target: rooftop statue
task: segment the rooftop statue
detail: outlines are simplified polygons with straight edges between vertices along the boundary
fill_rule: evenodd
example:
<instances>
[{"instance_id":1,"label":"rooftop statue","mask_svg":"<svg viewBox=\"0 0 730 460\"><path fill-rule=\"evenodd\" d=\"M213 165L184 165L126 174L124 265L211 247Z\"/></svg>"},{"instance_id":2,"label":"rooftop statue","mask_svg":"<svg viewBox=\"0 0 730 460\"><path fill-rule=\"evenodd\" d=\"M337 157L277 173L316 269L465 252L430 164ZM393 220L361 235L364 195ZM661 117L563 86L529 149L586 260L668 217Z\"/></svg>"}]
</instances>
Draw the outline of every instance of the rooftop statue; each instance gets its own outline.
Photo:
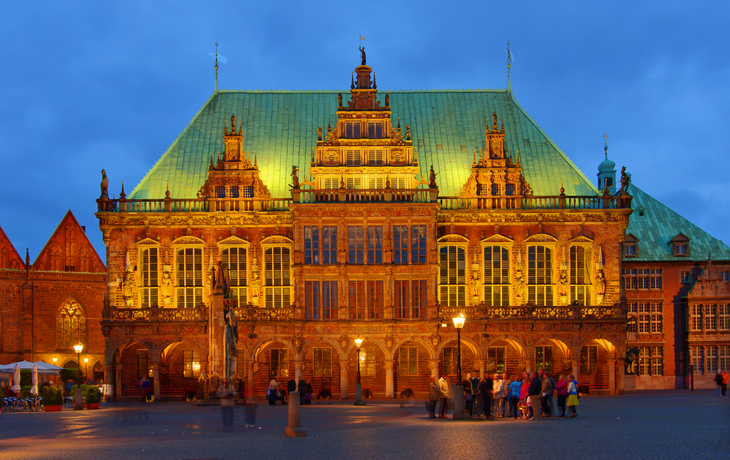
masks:
<instances>
[{"instance_id":1,"label":"rooftop statue","mask_svg":"<svg viewBox=\"0 0 730 460\"><path fill-rule=\"evenodd\" d=\"M363 47L359 47L359 49L361 53L361 65L366 65L366 57L365 48Z\"/></svg>"},{"instance_id":2,"label":"rooftop statue","mask_svg":"<svg viewBox=\"0 0 730 460\"><path fill-rule=\"evenodd\" d=\"M102 180L100 185L101 187L101 196L104 197L108 197L108 179L106 173L104 169L102 169L101 172L102 176Z\"/></svg>"}]
</instances>

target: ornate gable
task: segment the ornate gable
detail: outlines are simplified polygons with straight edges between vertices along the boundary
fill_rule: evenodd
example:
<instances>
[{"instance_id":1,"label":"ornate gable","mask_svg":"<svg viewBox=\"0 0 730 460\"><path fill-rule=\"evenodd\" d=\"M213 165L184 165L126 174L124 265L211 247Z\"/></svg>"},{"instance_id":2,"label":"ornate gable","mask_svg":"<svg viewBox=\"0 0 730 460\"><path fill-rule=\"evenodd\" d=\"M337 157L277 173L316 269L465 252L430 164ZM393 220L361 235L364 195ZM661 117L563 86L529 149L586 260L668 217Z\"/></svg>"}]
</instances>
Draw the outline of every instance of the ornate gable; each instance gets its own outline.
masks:
<instances>
[{"instance_id":1,"label":"ornate gable","mask_svg":"<svg viewBox=\"0 0 730 460\"><path fill-rule=\"evenodd\" d=\"M593 240L592 239L582 235L580 236L570 240L569 242L572 243L588 243L592 244L593 242Z\"/></svg>"},{"instance_id":2,"label":"ornate gable","mask_svg":"<svg viewBox=\"0 0 730 460\"><path fill-rule=\"evenodd\" d=\"M175 246L186 245L203 245L206 243L202 239L192 236L183 236L172 241L171 245Z\"/></svg>"},{"instance_id":3,"label":"ornate gable","mask_svg":"<svg viewBox=\"0 0 730 460\"><path fill-rule=\"evenodd\" d=\"M106 272L106 268L88 239L84 230L78 223L71 211L69 210L32 265L33 270L102 273Z\"/></svg>"},{"instance_id":4,"label":"ornate gable","mask_svg":"<svg viewBox=\"0 0 730 460\"><path fill-rule=\"evenodd\" d=\"M231 236L224 239L218 242L217 241L217 246L249 246L250 244L249 242L239 237L235 236Z\"/></svg>"},{"instance_id":5,"label":"ornate gable","mask_svg":"<svg viewBox=\"0 0 730 460\"><path fill-rule=\"evenodd\" d=\"M25 269L25 265L14 247L0 226L0 269Z\"/></svg>"},{"instance_id":6,"label":"ornate gable","mask_svg":"<svg viewBox=\"0 0 730 460\"><path fill-rule=\"evenodd\" d=\"M548 234L540 233L531 236L525 239L525 243L536 243L540 242L549 243L556 243L559 241L553 236Z\"/></svg>"},{"instance_id":7,"label":"ornate gable","mask_svg":"<svg viewBox=\"0 0 730 460\"><path fill-rule=\"evenodd\" d=\"M695 282L687 296L688 303L700 303L721 300L726 302L730 295L730 284L723 281L720 273L725 269L720 269L713 264L709 259L707 265Z\"/></svg>"},{"instance_id":8,"label":"ornate gable","mask_svg":"<svg viewBox=\"0 0 730 460\"><path fill-rule=\"evenodd\" d=\"M448 234L441 237L436 241L439 243L468 243L471 241L467 237L457 234Z\"/></svg>"},{"instance_id":9,"label":"ornate gable","mask_svg":"<svg viewBox=\"0 0 730 460\"><path fill-rule=\"evenodd\" d=\"M514 240L500 234L496 234L481 240L481 243L510 243L508 244L514 243Z\"/></svg>"}]
</instances>

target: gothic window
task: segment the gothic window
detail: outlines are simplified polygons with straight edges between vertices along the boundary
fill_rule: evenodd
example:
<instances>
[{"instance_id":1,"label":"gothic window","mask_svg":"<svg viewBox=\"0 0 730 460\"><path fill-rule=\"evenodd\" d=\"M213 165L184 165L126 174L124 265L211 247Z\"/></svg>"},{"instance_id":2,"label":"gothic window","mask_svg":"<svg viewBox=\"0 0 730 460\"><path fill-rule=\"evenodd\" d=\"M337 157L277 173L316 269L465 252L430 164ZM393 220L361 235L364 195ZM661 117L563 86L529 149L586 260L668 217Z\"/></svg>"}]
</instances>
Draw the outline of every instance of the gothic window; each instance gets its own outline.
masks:
<instances>
[{"instance_id":1,"label":"gothic window","mask_svg":"<svg viewBox=\"0 0 730 460\"><path fill-rule=\"evenodd\" d=\"M69 299L61 307L57 315L57 349L69 349L78 343L85 344L86 340L86 319L82 308L75 300Z\"/></svg>"},{"instance_id":2,"label":"gothic window","mask_svg":"<svg viewBox=\"0 0 730 460\"><path fill-rule=\"evenodd\" d=\"M598 357L598 347L594 345L587 345L582 348L580 352L579 363L580 361L580 374L583 375L588 374L592 374L596 373L597 369Z\"/></svg>"},{"instance_id":3,"label":"gothic window","mask_svg":"<svg viewBox=\"0 0 730 460\"><path fill-rule=\"evenodd\" d=\"M288 377L289 366L288 359L288 349L270 349L270 363L269 378Z\"/></svg>"},{"instance_id":4,"label":"gothic window","mask_svg":"<svg viewBox=\"0 0 730 460\"><path fill-rule=\"evenodd\" d=\"M305 281L305 314L307 319L318 320L334 320L338 319L337 311L338 303L338 289L337 281Z\"/></svg>"},{"instance_id":5,"label":"gothic window","mask_svg":"<svg viewBox=\"0 0 730 460\"><path fill-rule=\"evenodd\" d=\"M591 249L581 246L570 246L570 275L571 303L576 301L581 305L591 305L591 280L590 275Z\"/></svg>"},{"instance_id":6,"label":"gothic window","mask_svg":"<svg viewBox=\"0 0 730 460\"><path fill-rule=\"evenodd\" d=\"M552 346L537 346L536 349L536 368L539 369L541 368L548 372L552 372L553 359L552 358Z\"/></svg>"},{"instance_id":7,"label":"gothic window","mask_svg":"<svg viewBox=\"0 0 730 460\"><path fill-rule=\"evenodd\" d=\"M402 347L399 352L399 371L400 375L408 376L409 375L418 375L418 353L416 347Z\"/></svg>"},{"instance_id":8,"label":"gothic window","mask_svg":"<svg viewBox=\"0 0 730 460\"><path fill-rule=\"evenodd\" d=\"M203 277L202 248L183 248L177 250L176 264L177 271L176 275L177 285L177 304L178 308L193 308L202 303L203 287Z\"/></svg>"},{"instance_id":9,"label":"gothic window","mask_svg":"<svg viewBox=\"0 0 730 460\"><path fill-rule=\"evenodd\" d=\"M228 270L231 287L231 292L233 299L237 300L239 306L247 304L247 250L243 247L232 247L221 250L221 260Z\"/></svg>"},{"instance_id":10,"label":"gothic window","mask_svg":"<svg viewBox=\"0 0 730 460\"><path fill-rule=\"evenodd\" d=\"M506 306L510 305L510 288L509 265L509 251L506 247L495 245L489 245L483 247L484 271L483 281L484 285L484 301L487 306Z\"/></svg>"},{"instance_id":11,"label":"gothic window","mask_svg":"<svg viewBox=\"0 0 730 460\"><path fill-rule=\"evenodd\" d=\"M361 372L362 375L367 375L372 376L376 375L376 348L374 347L361 348L360 360Z\"/></svg>"},{"instance_id":12,"label":"gothic window","mask_svg":"<svg viewBox=\"0 0 730 460\"><path fill-rule=\"evenodd\" d=\"M362 320L383 319L383 281L349 281L349 296L350 318L354 320Z\"/></svg>"},{"instance_id":13,"label":"gothic window","mask_svg":"<svg viewBox=\"0 0 730 460\"><path fill-rule=\"evenodd\" d=\"M140 297L140 307L145 308L158 307L158 288L159 284L158 263L158 248L154 247L152 248L145 248L140 251L140 279L141 285L139 289Z\"/></svg>"},{"instance_id":14,"label":"gothic window","mask_svg":"<svg viewBox=\"0 0 730 460\"><path fill-rule=\"evenodd\" d=\"M445 306L466 306L466 271L465 248L458 246L442 246L439 251L439 291L440 303Z\"/></svg>"},{"instance_id":15,"label":"gothic window","mask_svg":"<svg viewBox=\"0 0 730 460\"><path fill-rule=\"evenodd\" d=\"M290 274L291 267L290 256L290 249L282 246L266 248L264 252L264 272L265 290L266 308L277 308L288 307L291 305L290 294L291 287Z\"/></svg>"},{"instance_id":16,"label":"gothic window","mask_svg":"<svg viewBox=\"0 0 730 460\"><path fill-rule=\"evenodd\" d=\"M319 245L319 228L315 226L304 226L304 264L319 264L320 260Z\"/></svg>"},{"instance_id":17,"label":"gothic window","mask_svg":"<svg viewBox=\"0 0 730 460\"><path fill-rule=\"evenodd\" d=\"M506 370L506 347L489 347L487 355L487 366L488 372L493 373L504 373Z\"/></svg>"},{"instance_id":18,"label":"gothic window","mask_svg":"<svg viewBox=\"0 0 730 460\"><path fill-rule=\"evenodd\" d=\"M394 314L397 319L420 319L425 317L425 313L427 298L427 280L394 280Z\"/></svg>"},{"instance_id":19,"label":"gothic window","mask_svg":"<svg viewBox=\"0 0 730 460\"><path fill-rule=\"evenodd\" d=\"M183 350L183 377L190 378L196 378L200 376L200 356L198 350Z\"/></svg>"},{"instance_id":20,"label":"gothic window","mask_svg":"<svg viewBox=\"0 0 730 460\"><path fill-rule=\"evenodd\" d=\"M457 347L446 347L443 351L443 372L448 375L457 375L458 358Z\"/></svg>"},{"instance_id":21,"label":"gothic window","mask_svg":"<svg viewBox=\"0 0 730 460\"><path fill-rule=\"evenodd\" d=\"M553 306L553 300L552 251L550 247L538 245L528 247L528 302L540 306Z\"/></svg>"},{"instance_id":22,"label":"gothic window","mask_svg":"<svg viewBox=\"0 0 730 460\"><path fill-rule=\"evenodd\" d=\"M314 376L332 376L332 348L314 348L313 370Z\"/></svg>"}]
</instances>

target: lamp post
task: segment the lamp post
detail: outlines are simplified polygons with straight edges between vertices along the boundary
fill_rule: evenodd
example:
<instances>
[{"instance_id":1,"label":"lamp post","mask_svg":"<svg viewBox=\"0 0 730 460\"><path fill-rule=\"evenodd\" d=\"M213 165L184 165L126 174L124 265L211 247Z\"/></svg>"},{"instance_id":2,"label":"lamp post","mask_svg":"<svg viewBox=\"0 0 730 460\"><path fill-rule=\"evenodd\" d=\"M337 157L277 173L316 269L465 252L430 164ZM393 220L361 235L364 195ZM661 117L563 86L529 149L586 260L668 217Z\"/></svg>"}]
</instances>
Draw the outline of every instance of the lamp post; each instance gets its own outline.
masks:
<instances>
[{"instance_id":1,"label":"lamp post","mask_svg":"<svg viewBox=\"0 0 730 460\"><path fill-rule=\"evenodd\" d=\"M361 374L360 367L360 355L361 347L363 340L362 338L356 338L355 343L357 347L357 369L356 392L356 399L354 405L358 406L366 404L362 400Z\"/></svg>"},{"instance_id":2,"label":"lamp post","mask_svg":"<svg viewBox=\"0 0 730 460\"><path fill-rule=\"evenodd\" d=\"M80 373L81 369L80 364L80 355L83 349L83 344L79 343L73 347L77 355L78 368L79 372L77 375L77 387L76 391L75 398L74 410L83 410L83 398L80 386Z\"/></svg>"},{"instance_id":3,"label":"lamp post","mask_svg":"<svg viewBox=\"0 0 730 460\"><path fill-rule=\"evenodd\" d=\"M85 367L84 370L84 374L88 381L88 358L84 358Z\"/></svg>"},{"instance_id":4,"label":"lamp post","mask_svg":"<svg viewBox=\"0 0 730 460\"><path fill-rule=\"evenodd\" d=\"M465 318L462 312L460 315L452 319L457 332L457 381L456 388L454 392L454 420L462 420L468 417L464 410L465 406L461 366L461 347L460 332L464 325Z\"/></svg>"}]
</instances>

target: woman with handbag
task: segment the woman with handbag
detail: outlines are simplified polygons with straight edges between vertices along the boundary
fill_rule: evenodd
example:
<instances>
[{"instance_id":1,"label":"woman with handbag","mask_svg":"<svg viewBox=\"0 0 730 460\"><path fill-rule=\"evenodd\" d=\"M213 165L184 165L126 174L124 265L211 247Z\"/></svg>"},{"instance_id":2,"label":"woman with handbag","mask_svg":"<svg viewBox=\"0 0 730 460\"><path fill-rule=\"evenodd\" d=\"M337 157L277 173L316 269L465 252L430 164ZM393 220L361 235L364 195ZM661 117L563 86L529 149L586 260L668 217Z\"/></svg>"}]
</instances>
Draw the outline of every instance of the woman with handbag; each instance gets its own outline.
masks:
<instances>
[{"instance_id":1,"label":"woman with handbag","mask_svg":"<svg viewBox=\"0 0 730 460\"><path fill-rule=\"evenodd\" d=\"M568 408L572 413L571 417L577 417L578 414L575 408L579 403L579 398L577 388L577 383L575 380L573 375L569 375L568 378L569 385L568 386L568 395L567 404Z\"/></svg>"}]
</instances>

